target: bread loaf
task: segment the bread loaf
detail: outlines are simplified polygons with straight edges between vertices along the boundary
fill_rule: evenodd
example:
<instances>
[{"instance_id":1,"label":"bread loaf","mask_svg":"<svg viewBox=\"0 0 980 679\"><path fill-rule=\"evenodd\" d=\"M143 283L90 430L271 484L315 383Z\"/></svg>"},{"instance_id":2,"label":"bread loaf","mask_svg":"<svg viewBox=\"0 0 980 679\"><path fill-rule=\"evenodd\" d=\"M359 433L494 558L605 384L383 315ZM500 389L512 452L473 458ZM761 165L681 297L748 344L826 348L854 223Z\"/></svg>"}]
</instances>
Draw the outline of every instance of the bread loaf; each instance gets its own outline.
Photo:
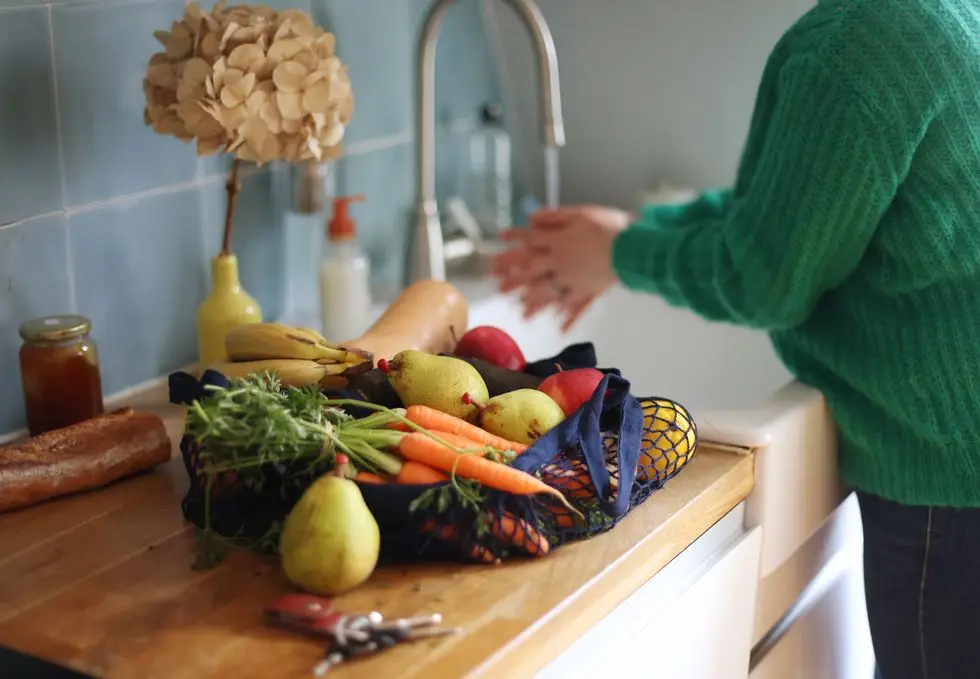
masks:
<instances>
[{"instance_id":1,"label":"bread loaf","mask_svg":"<svg viewBox=\"0 0 980 679\"><path fill-rule=\"evenodd\" d=\"M22 442L0 449L0 512L30 506L53 498L100 487L168 461L171 456L171 442L161 418L151 413L124 409L102 415L93 419L42 434Z\"/></svg>"}]
</instances>

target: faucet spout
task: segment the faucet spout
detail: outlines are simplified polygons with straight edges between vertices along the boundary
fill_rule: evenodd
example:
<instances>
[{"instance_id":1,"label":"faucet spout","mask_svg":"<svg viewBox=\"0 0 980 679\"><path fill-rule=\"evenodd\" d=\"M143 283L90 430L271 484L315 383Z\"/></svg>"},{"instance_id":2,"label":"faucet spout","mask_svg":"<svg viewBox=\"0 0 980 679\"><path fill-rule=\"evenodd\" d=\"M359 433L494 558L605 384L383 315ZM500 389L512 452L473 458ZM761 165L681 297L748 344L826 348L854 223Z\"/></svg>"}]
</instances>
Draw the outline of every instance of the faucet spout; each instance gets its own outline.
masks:
<instances>
[{"instance_id":1,"label":"faucet spout","mask_svg":"<svg viewBox=\"0 0 980 679\"><path fill-rule=\"evenodd\" d=\"M438 38L448 9L457 0L434 0L425 17L421 31L417 55L417 106L416 211L408 273L409 283L426 278L445 279L446 253L436 194L435 141L436 134L435 95L435 67ZM535 48L539 74L540 112L546 154L553 156L565 141L556 50L550 30L540 10L532 0L507 0L527 27ZM549 190L546 203L552 206L557 204L557 190ZM546 165L546 173L554 172L554 165ZM557 187L557 181L550 180L545 185Z\"/></svg>"},{"instance_id":2,"label":"faucet spout","mask_svg":"<svg viewBox=\"0 0 980 679\"><path fill-rule=\"evenodd\" d=\"M531 0L507 0L526 25L533 43L539 75L540 113L544 145L549 148L562 148L565 144L565 134L561 103L561 94L556 49L550 29L539 7Z\"/></svg>"}]
</instances>

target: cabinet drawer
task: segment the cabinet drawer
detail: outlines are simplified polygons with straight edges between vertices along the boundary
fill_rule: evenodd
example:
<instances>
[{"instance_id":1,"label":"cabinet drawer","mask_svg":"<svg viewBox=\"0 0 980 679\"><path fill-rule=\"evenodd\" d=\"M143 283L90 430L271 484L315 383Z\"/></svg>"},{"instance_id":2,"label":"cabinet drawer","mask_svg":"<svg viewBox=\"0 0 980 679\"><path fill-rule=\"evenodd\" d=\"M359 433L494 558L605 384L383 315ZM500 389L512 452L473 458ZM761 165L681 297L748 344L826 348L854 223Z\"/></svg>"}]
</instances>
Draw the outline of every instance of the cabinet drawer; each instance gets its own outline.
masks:
<instances>
[{"instance_id":1,"label":"cabinet drawer","mask_svg":"<svg viewBox=\"0 0 980 679\"><path fill-rule=\"evenodd\" d=\"M598 676L624 676L658 679L746 679L748 670L761 538L761 529L741 530L741 512L724 518L663 570L639 589L538 675L539 679L594 678ZM702 540L709 541L734 525L737 531L714 550L704 553Z\"/></svg>"},{"instance_id":2,"label":"cabinet drawer","mask_svg":"<svg viewBox=\"0 0 980 679\"><path fill-rule=\"evenodd\" d=\"M753 653L754 659L749 679L867 679L873 675L874 660L864 600L863 577L859 551L853 556L845 551L837 556L814 581L816 591L805 597L802 609L788 614L792 622L781 630L782 623L773 630L776 638L765 642Z\"/></svg>"}]
</instances>

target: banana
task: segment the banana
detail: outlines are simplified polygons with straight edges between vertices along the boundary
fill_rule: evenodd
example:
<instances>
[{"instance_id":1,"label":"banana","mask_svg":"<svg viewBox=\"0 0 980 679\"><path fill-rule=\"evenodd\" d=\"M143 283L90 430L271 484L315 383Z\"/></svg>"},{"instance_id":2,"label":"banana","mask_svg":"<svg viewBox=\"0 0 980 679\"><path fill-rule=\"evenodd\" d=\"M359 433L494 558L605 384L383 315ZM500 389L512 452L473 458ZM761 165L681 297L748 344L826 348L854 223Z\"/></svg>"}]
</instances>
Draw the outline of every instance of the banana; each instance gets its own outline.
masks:
<instances>
[{"instance_id":1,"label":"banana","mask_svg":"<svg viewBox=\"0 0 980 679\"><path fill-rule=\"evenodd\" d=\"M284 328L295 332L306 337L312 341L331 347L336 348L336 344L329 341L322 335L314 330L313 329L299 326L288 326L281 324L277 324Z\"/></svg>"},{"instance_id":2,"label":"banana","mask_svg":"<svg viewBox=\"0 0 980 679\"><path fill-rule=\"evenodd\" d=\"M337 374L331 371L343 372L347 367L343 365L329 366L309 360L293 359L266 359L249 361L221 361L211 365L210 369L215 370L230 379L239 379L255 374L259 374L269 371L275 371L283 385L301 387L318 384L328 374Z\"/></svg>"},{"instance_id":3,"label":"banana","mask_svg":"<svg viewBox=\"0 0 980 679\"><path fill-rule=\"evenodd\" d=\"M316 332L305 328L299 328L277 323L253 323L237 326L225 335L225 348L229 359L236 362L275 359L294 359L315 361L323 363L360 363L367 359L355 353L331 344Z\"/></svg>"}]
</instances>

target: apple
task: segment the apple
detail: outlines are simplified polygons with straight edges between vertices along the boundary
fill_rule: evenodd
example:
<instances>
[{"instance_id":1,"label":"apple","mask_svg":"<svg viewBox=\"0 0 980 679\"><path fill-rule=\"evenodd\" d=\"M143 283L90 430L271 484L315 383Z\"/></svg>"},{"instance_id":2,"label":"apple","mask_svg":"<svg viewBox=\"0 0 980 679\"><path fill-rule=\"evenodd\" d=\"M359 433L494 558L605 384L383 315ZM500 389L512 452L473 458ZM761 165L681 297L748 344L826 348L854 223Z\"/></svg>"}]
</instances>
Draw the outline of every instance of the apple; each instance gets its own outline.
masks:
<instances>
[{"instance_id":1,"label":"apple","mask_svg":"<svg viewBox=\"0 0 980 679\"><path fill-rule=\"evenodd\" d=\"M479 359L502 368L523 373L527 361L515 340L503 330L492 326L477 326L467 331L457 342L453 354L458 357Z\"/></svg>"},{"instance_id":2,"label":"apple","mask_svg":"<svg viewBox=\"0 0 980 679\"><path fill-rule=\"evenodd\" d=\"M592 397L597 387L605 376L600 370L593 368L581 368L564 371L561 370L542 381L538 389L548 395L557 402L568 417L575 412Z\"/></svg>"}]
</instances>

